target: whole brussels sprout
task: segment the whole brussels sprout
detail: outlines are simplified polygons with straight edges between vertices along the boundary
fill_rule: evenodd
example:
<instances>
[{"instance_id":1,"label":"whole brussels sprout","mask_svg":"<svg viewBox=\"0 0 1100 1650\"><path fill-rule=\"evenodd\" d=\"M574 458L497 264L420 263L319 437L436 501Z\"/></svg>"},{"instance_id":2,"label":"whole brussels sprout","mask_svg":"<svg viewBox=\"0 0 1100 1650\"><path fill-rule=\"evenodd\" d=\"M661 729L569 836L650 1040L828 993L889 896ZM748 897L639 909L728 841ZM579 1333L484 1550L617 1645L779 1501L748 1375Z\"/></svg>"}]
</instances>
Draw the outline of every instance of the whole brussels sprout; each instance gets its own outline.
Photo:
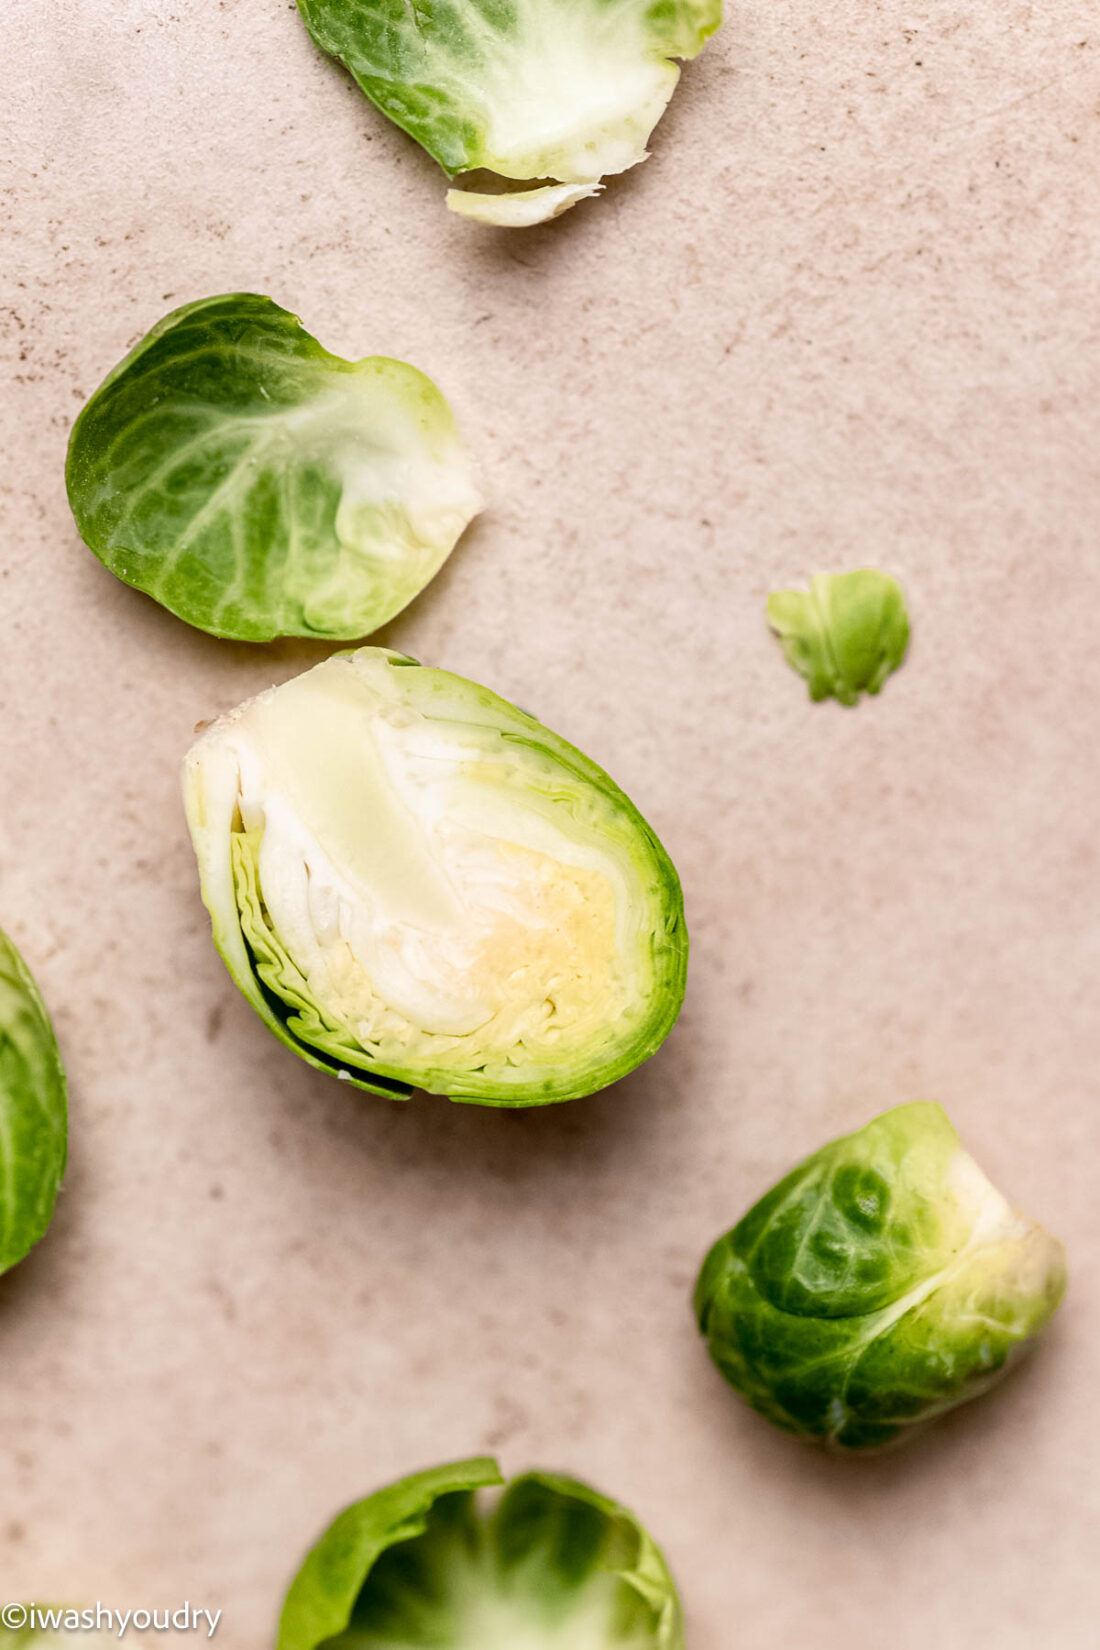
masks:
<instances>
[{"instance_id":1,"label":"whole brussels sprout","mask_svg":"<svg viewBox=\"0 0 1100 1650\"><path fill-rule=\"evenodd\" d=\"M687 944L679 882L662 845L624 794L602 770L526 713L474 683L381 649L367 648L335 657L240 707L208 728L188 756L184 777L188 816L217 946L241 990L275 1034L310 1063L377 1093L404 1098L414 1087L490 1105L541 1105L589 1094L628 1073L659 1046L677 1017L684 991Z\"/></svg>"},{"instance_id":2,"label":"whole brussels sprout","mask_svg":"<svg viewBox=\"0 0 1100 1650\"><path fill-rule=\"evenodd\" d=\"M534 1471L505 1483L493 1458L475 1458L411 1475L353 1505L340 1514L307 1557L288 1591L281 1618L276 1650L472 1650L666 1650L684 1650L682 1614L676 1589L661 1551L630 1512L579 1481Z\"/></svg>"},{"instance_id":3,"label":"whole brussels sprout","mask_svg":"<svg viewBox=\"0 0 1100 1650\"><path fill-rule=\"evenodd\" d=\"M50 1019L32 975L12 942L0 931L0 1273L13 1266L41 1239L50 1223L67 1156L67 1097L64 1071Z\"/></svg>"},{"instance_id":4,"label":"whole brussels sprout","mask_svg":"<svg viewBox=\"0 0 1100 1650\"><path fill-rule=\"evenodd\" d=\"M920 1102L902 1105L819 1150L794 1169L709 1251L695 1289L697 1319L719 1371L750 1404L777 1426L846 1450L881 1445L990 1387L1057 1309L1065 1289L1064 1247L1036 1223L1015 1212L963 1148L940 1106Z\"/></svg>"}]
</instances>

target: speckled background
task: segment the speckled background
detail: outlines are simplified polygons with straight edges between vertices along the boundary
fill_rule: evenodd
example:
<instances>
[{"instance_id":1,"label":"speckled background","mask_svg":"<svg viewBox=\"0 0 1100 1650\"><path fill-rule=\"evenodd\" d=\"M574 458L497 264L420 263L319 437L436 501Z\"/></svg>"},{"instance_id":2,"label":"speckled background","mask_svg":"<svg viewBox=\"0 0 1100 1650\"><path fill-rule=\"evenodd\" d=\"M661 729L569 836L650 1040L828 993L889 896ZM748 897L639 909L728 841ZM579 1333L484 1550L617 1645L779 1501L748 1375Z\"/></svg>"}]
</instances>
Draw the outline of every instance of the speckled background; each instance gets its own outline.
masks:
<instances>
[{"instance_id":1,"label":"speckled background","mask_svg":"<svg viewBox=\"0 0 1100 1650\"><path fill-rule=\"evenodd\" d=\"M555 225L509 237L446 214L440 173L314 51L287 0L8 0L3 59L2 735L0 758L0 917L26 952L54 1011L72 1083L72 1168L49 1240L0 1286L0 1593L223 1608L220 1644L262 1650L298 1555L340 1504L411 1468L477 1449L584 1473L637 1508L666 1547L688 1602L690 1650L891 1646L891 1650L1088 1650L1098 1642L1100 1305L1095 1209L1099 1146L1100 338L1100 165L1096 16L1091 0L733 2L726 28L686 76L646 165ZM196 722L323 656L320 648L228 645L195 633L112 579L77 541L61 470L70 421L107 369L169 306L236 287L270 292L339 353L394 353L429 371L454 401L493 500L437 582L383 639L482 680L536 712L608 767L658 827L684 877L695 950L687 1009L661 1055L611 1093L561 1109L509 1116L422 1099L401 1108L344 1090L281 1050L237 996L210 945L178 799L177 769ZM1044 1349L1003 1389L892 1457L837 1463L775 1434L727 1394L696 1339L686 1300L704 1246L801 1154L894 1102L940 1099L995 1180L1070 1242L1072 1294ZM873 561L904 580L915 626L910 661L876 703L812 707L764 629L762 602L772 586Z\"/></svg>"}]
</instances>

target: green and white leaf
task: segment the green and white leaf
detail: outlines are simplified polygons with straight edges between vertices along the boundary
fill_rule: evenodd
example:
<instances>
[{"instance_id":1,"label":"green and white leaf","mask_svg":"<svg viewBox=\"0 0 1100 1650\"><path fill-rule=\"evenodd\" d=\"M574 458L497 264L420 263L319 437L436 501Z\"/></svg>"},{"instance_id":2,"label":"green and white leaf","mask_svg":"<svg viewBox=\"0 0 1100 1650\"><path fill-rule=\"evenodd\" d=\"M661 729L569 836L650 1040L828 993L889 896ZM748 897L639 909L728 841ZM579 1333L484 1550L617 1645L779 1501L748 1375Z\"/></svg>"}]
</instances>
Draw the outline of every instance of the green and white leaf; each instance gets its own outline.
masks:
<instances>
[{"instance_id":1,"label":"green and white leaf","mask_svg":"<svg viewBox=\"0 0 1100 1650\"><path fill-rule=\"evenodd\" d=\"M847 706L856 705L862 693L877 694L888 677L903 663L909 642L909 624L904 595L896 580L876 570L866 569L838 575L814 575L809 593L790 590L772 593L767 602L768 622L779 639L788 662L808 682L810 698L817 702L831 696Z\"/></svg>"},{"instance_id":2,"label":"green and white leaf","mask_svg":"<svg viewBox=\"0 0 1100 1650\"><path fill-rule=\"evenodd\" d=\"M603 187L601 183L552 185L525 191L491 194L455 189L448 190L446 197L447 205L459 215L486 225L501 227L528 227L556 218L581 200L598 194Z\"/></svg>"},{"instance_id":3,"label":"green and white leaf","mask_svg":"<svg viewBox=\"0 0 1100 1650\"><path fill-rule=\"evenodd\" d=\"M188 817L216 943L240 989L276 1035L308 1062L378 1093L405 1097L413 1086L495 1106L543 1104L589 1094L629 1072L660 1045L677 1017L684 993L687 945L680 886L668 856L637 810L602 770L530 716L479 685L380 649L365 648L332 659L243 705L205 730L187 759L184 782Z\"/></svg>"},{"instance_id":4,"label":"green and white leaf","mask_svg":"<svg viewBox=\"0 0 1100 1650\"><path fill-rule=\"evenodd\" d=\"M718 1368L746 1400L780 1428L855 1450L880 1445L993 1385L1054 1313L1064 1293L1066 1274L1063 1246L1034 1222L1015 1212L961 1146L943 1110L926 1102L898 1107L809 1157L766 1195L709 1253L695 1289L697 1318Z\"/></svg>"},{"instance_id":5,"label":"green and white leaf","mask_svg":"<svg viewBox=\"0 0 1100 1650\"><path fill-rule=\"evenodd\" d=\"M110 570L188 622L215 635L254 642L286 635L355 640L388 622L425 588L481 505L474 469L445 398L428 378L411 366L379 356L351 363L324 350L293 315L261 295L235 294L187 304L162 320L111 373L80 414L71 437L66 474L70 504L83 540Z\"/></svg>"},{"instance_id":6,"label":"green and white leaf","mask_svg":"<svg viewBox=\"0 0 1100 1650\"><path fill-rule=\"evenodd\" d=\"M504 1484L494 1460L481 1458L415 1475L357 1503L341 1514L308 1556L289 1591L281 1619L277 1650L446 1650L684 1650L682 1615L676 1589L661 1552L630 1512L583 1484L557 1475L530 1473Z\"/></svg>"},{"instance_id":7,"label":"green and white leaf","mask_svg":"<svg viewBox=\"0 0 1100 1650\"><path fill-rule=\"evenodd\" d=\"M542 221L583 197L583 193L546 195L543 185L592 185L645 159L649 137L672 95L680 72L675 60L694 58L721 22L721 0L415 0L297 0L314 42L346 65L363 91L387 116L419 142L450 175L484 169L510 180L539 182L539 215L482 217L481 221L518 224ZM453 190L447 204L475 217Z\"/></svg>"},{"instance_id":8,"label":"green and white leaf","mask_svg":"<svg viewBox=\"0 0 1100 1650\"><path fill-rule=\"evenodd\" d=\"M48 1228L65 1168L67 1151L67 1100L64 1070L48 1013L27 966L10 940L0 931L0 1273L22 1259Z\"/></svg>"}]
</instances>

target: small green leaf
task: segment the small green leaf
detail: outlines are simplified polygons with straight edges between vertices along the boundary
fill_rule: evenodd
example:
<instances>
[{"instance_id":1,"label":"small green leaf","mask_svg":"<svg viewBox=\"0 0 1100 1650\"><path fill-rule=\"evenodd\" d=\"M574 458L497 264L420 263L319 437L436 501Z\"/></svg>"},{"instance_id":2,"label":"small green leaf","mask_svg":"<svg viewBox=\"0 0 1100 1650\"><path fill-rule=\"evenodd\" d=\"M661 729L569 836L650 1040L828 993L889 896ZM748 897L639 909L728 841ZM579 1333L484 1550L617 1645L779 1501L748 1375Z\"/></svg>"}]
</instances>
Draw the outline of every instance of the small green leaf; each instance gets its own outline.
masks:
<instances>
[{"instance_id":1,"label":"small green leaf","mask_svg":"<svg viewBox=\"0 0 1100 1650\"><path fill-rule=\"evenodd\" d=\"M110 570L188 622L215 635L260 643L281 635L354 640L386 624L430 582L481 505L472 465L446 401L431 381L411 366L381 356L350 362L326 352L293 315L261 295L235 294L191 303L164 318L111 373L80 414L70 440L67 468L69 502L84 541Z\"/></svg>"},{"instance_id":2,"label":"small green leaf","mask_svg":"<svg viewBox=\"0 0 1100 1650\"><path fill-rule=\"evenodd\" d=\"M44 1234L49 1224L65 1167L67 1150L67 1101L64 1071L50 1019L31 974L11 941L0 931L0 1273L16 1264Z\"/></svg>"},{"instance_id":3,"label":"small green leaf","mask_svg":"<svg viewBox=\"0 0 1100 1650\"><path fill-rule=\"evenodd\" d=\"M857 704L861 693L877 694L888 676L903 663L909 640L909 625L904 596L896 580L880 572L868 569L837 575L814 574L809 593L790 590L772 593L767 602L768 622L779 639L789 663L807 682L814 702L832 696L848 707Z\"/></svg>"}]
</instances>

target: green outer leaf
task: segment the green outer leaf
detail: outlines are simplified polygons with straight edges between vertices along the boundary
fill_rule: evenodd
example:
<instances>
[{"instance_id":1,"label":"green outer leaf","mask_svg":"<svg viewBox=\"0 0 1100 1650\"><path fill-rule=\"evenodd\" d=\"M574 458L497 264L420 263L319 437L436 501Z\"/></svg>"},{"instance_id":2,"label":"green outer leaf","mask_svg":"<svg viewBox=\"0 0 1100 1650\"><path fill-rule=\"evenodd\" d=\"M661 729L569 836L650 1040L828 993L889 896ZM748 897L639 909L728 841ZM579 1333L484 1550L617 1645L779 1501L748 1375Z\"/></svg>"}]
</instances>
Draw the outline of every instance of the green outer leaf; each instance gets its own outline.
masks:
<instances>
[{"instance_id":1,"label":"green outer leaf","mask_svg":"<svg viewBox=\"0 0 1100 1650\"><path fill-rule=\"evenodd\" d=\"M50 1019L32 975L12 942L0 931L0 1272L14 1266L42 1238L50 1222L67 1158L67 1097L64 1071Z\"/></svg>"},{"instance_id":2,"label":"green outer leaf","mask_svg":"<svg viewBox=\"0 0 1100 1650\"><path fill-rule=\"evenodd\" d=\"M646 1603L654 1617L653 1650L683 1650L684 1638L683 1612L678 1592L663 1553L634 1514L619 1503L610 1499L583 1482L570 1477L533 1470L510 1482L509 1491L517 1489L527 1482L536 1483L555 1493L578 1500L602 1513L614 1525L617 1550L611 1571Z\"/></svg>"},{"instance_id":3,"label":"green outer leaf","mask_svg":"<svg viewBox=\"0 0 1100 1650\"><path fill-rule=\"evenodd\" d=\"M982 1393L999 1378L1056 1311L1065 1289L1064 1249L1037 1224L1013 1215L963 1150L941 1107L920 1103L896 1108L808 1157L708 1252L696 1284L693 1305L717 1368L742 1397L776 1426L846 1449L877 1448L943 1411Z\"/></svg>"},{"instance_id":4,"label":"green outer leaf","mask_svg":"<svg viewBox=\"0 0 1100 1650\"><path fill-rule=\"evenodd\" d=\"M736 1227L736 1247L757 1290L769 1304L788 1314L830 1319L863 1316L889 1304L927 1275L930 1255L947 1254L969 1234L943 1220L944 1181L950 1162L960 1148L957 1134L941 1107L924 1101L895 1108L854 1133L830 1143L796 1167Z\"/></svg>"},{"instance_id":5,"label":"green outer leaf","mask_svg":"<svg viewBox=\"0 0 1100 1650\"><path fill-rule=\"evenodd\" d=\"M679 877L660 840L624 792L596 763L527 713L478 684L392 653L391 664L423 673L433 687L457 680L480 712L483 725L498 728L509 741L548 755L581 785L591 786L610 802L647 852L664 914L664 926L653 934L654 974L650 1016L614 1061L593 1072L589 1065L565 1084L553 1076L518 1093L470 1073L450 1073L444 1068L411 1082L408 1074L376 1062L332 1022L321 1044L304 1041L290 1021L298 1016L287 1008L287 999L320 1025L320 1018L296 970L283 973L288 988L282 999L264 980L289 961L269 926L259 921L260 894L237 845L222 839L219 822L210 818L202 775L190 755L185 764L184 787L187 815L199 865L202 897L211 915L214 942L236 984L277 1038L312 1066L377 1095L405 1100L418 1086L461 1102L503 1107L540 1106L584 1097L621 1079L657 1051L678 1019L686 988L689 944Z\"/></svg>"},{"instance_id":6,"label":"green outer leaf","mask_svg":"<svg viewBox=\"0 0 1100 1650\"><path fill-rule=\"evenodd\" d=\"M431 33L437 11L442 19L438 32L441 55L453 55L461 60L465 31L456 6L406 5L405 0L384 0L364 6L355 0L297 0L299 12L316 46L345 65L364 94L388 118L422 145L449 176L484 165L483 133L476 116L456 96L456 88L441 87L432 71ZM506 2L495 9L506 16L509 8ZM470 15L480 16L480 5Z\"/></svg>"},{"instance_id":7,"label":"green outer leaf","mask_svg":"<svg viewBox=\"0 0 1100 1650\"><path fill-rule=\"evenodd\" d=\"M243 293L198 300L170 313L116 366L79 414L70 439L66 474L70 506L82 538L110 571L192 625L218 636L261 643L280 635L347 640L369 634L401 611L429 582L480 505L470 464L447 403L433 383L415 368L380 356L351 363L324 350L293 315L264 296Z\"/></svg>"},{"instance_id":8,"label":"green outer leaf","mask_svg":"<svg viewBox=\"0 0 1100 1650\"><path fill-rule=\"evenodd\" d=\"M281 1614L276 1650L312 1650L347 1628L356 1600L374 1563L389 1547L424 1533L430 1508L444 1495L504 1484L497 1465L491 1457L477 1457L415 1473L349 1506L333 1522L307 1556L290 1587Z\"/></svg>"},{"instance_id":9,"label":"green outer leaf","mask_svg":"<svg viewBox=\"0 0 1100 1650\"><path fill-rule=\"evenodd\" d=\"M647 140L675 86L679 74L670 59L695 57L722 22L720 0L549 0L297 0L302 19L317 46L343 63L366 96L389 118L424 147L450 176L483 167L511 179L553 178L563 183L589 182L643 160ZM526 148L519 140L494 148L493 126L502 124L510 133L526 104L532 111ZM629 73L639 74L635 102L607 112ZM584 96L585 75L602 72L603 97Z\"/></svg>"},{"instance_id":10,"label":"green outer leaf","mask_svg":"<svg viewBox=\"0 0 1100 1650\"><path fill-rule=\"evenodd\" d=\"M493 1457L479 1457L414 1474L350 1506L340 1514L308 1555L291 1585L281 1615L277 1650L313 1650L347 1630L358 1598L377 1559L393 1546L424 1534L432 1507L444 1496L506 1484ZM506 1526L510 1508L530 1485L591 1508L608 1521L611 1531L606 1568L643 1601L653 1619L653 1650L684 1650L682 1611L677 1591L661 1551L631 1511L580 1481L562 1475L533 1471L509 1481L494 1520Z\"/></svg>"},{"instance_id":11,"label":"green outer leaf","mask_svg":"<svg viewBox=\"0 0 1100 1650\"><path fill-rule=\"evenodd\" d=\"M286 1004L264 987L259 976L260 968L280 955L273 945L267 955L259 954L246 942L241 919L241 909L233 891L241 884L236 880L232 838L222 843L215 838L206 817L205 800L197 784L185 768L185 797L188 821L199 862L202 898L211 916L213 942L237 987L276 1038L312 1067L379 1096L399 1100L409 1099L415 1090L411 1085L383 1077L371 1078L352 1073L345 1059L331 1058L304 1042L287 1027ZM248 899L258 902L258 893L250 879L244 882Z\"/></svg>"},{"instance_id":12,"label":"green outer leaf","mask_svg":"<svg viewBox=\"0 0 1100 1650\"><path fill-rule=\"evenodd\" d=\"M408 1099L414 1091L410 1085L371 1071L371 1061L337 1022L322 1014L309 995L308 987L270 926L264 921L255 858L243 849L249 834L243 833L232 838L239 924L237 933L248 958L247 980L233 975L242 991L282 1042L314 1066L384 1098ZM314 1028L311 1040L297 1034L286 1017L289 1004L294 1008L293 1020L300 1030L307 1021ZM215 943L228 965L232 944L223 945L215 923ZM264 983L277 977L283 994Z\"/></svg>"},{"instance_id":13,"label":"green outer leaf","mask_svg":"<svg viewBox=\"0 0 1100 1650\"><path fill-rule=\"evenodd\" d=\"M878 694L887 677L902 665L908 647L909 625L903 592L895 580L877 570L865 569L837 575L814 574L809 594L791 590L772 593L767 602L767 620L780 641L789 664L807 680L811 700L820 701L831 695L848 707L856 704L862 693Z\"/></svg>"}]
</instances>

